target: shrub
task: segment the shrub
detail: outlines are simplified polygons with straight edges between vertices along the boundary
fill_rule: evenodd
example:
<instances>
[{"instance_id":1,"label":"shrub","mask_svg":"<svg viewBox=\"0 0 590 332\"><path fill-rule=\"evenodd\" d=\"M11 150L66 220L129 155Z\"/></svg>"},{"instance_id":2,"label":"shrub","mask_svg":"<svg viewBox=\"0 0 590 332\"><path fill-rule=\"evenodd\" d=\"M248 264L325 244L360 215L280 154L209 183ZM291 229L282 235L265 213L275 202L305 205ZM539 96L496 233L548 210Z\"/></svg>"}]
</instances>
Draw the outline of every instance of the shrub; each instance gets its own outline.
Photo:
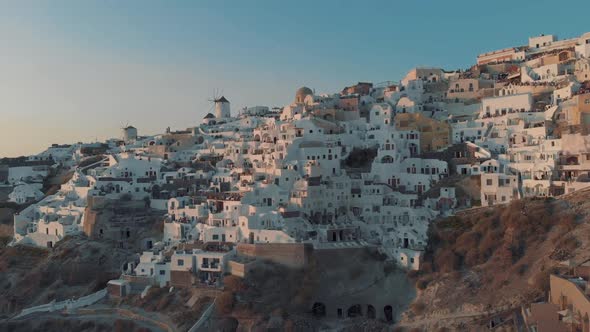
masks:
<instances>
[{"instance_id":1,"label":"shrub","mask_svg":"<svg viewBox=\"0 0 590 332\"><path fill-rule=\"evenodd\" d=\"M435 263L439 271L446 273L454 271L460 267L460 259L457 254L450 249L444 249L439 254L438 251L435 259Z\"/></svg>"},{"instance_id":2,"label":"shrub","mask_svg":"<svg viewBox=\"0 0 590 332\"><path fill-rule=\"evenodd\" d=\"M528 265L523 263L517 266L517 273L521 276L525 274L528 269Z\"/></svg>"},{"instance_id":3,"label":"shrub","mask_svg":"<svg viewBox=\"0 0 590 332\"><path fill-rule=\"evenodd\" d=\"M171 294L169 293L161 298L158 302L156 306L155 311L162 311L169 307L169 306L173 301L173 294Z\"/></svg>"},{"instance_id":4,"label":"shrub","mask_svg":"<svg viewBox=\"0 0 590 332\"><path fill-rule=\"evenodd\" d=\"M220 295L218 296L215 303L216 303L216 309L219 314L223 315L227 315L231 313L233 309L234 305L234 293L229 291L225 291Z\"/></svg>"},{"instance_id":5,"label":"shrub","mask_svg":"<svg viewBox=\"0 0 590 332\"><path fill-rule=\"evenodd\" d=\"M420 302L415 302L410 305L410 308L414 314L419 315L421 315L424 311L426 307L424 303Z\"/></svg>"},{"instance_id":6,"label":"shrub","mask_svg":"<svg viewBox=\"0 0 590 332\"><path fill-rule=\"evenodd\" d=\"M131 321L127 320L117 319L114 323L114 331L119 332L126 332L133 331L135 327L135 323Z\"/></svg>"},{"instance_id":7,"label":"shrub","mask_svg":"<svg viewBox=\"0 0 590 332\"><path fill-rule=\"evenodd\" d=\"M234 332L238 329L239 323L237 319L232 317L227 317L229 318L224 318L218 321L216 325L216 330L222 332Z\"/></svg>"},{"instance_id":8,"label":"shrub","mask_svg":"<svg viewBox=\"0 0 590 332\"><path fill-rule=\"evenodd\" d=\"M232 275L227 275L229 276L225 276L223 280L223 284L226 289L231 292L238 292L242 290L245 286L244 281L240 278L236 276Z\"/></svg>"},{"instance_id":9,"label":"shrub","mask_svg":"<svg viewBox=\"0 0 590 332\"><path fill-rule=\"evenodd\" d=\"M430 281L428 278L420 278L416 283L416 288L420 289L418 290L422 290L426 289Z\"/></svg>"}]
</instances>

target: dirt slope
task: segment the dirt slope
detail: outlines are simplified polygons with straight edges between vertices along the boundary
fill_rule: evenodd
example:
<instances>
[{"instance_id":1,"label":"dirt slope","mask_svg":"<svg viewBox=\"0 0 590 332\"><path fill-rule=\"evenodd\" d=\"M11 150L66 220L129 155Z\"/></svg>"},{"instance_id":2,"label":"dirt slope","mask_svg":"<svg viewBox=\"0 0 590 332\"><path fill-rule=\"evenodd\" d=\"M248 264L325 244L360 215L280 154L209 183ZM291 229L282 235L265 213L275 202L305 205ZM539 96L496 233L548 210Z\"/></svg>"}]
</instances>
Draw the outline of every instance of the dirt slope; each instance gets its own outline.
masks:
<instances>
[{"instance_id":1,"label":"dirt slope","mask_svg":"<svg viewBox=\"0 0 590 332\"><path fill-rule=\"evenodd\" d=\"M424 270L411 274L419 291L418 296L406 313L402 322L405 326L430 330L442 327L461 328L476 330L482 328L477 324L485 324L487 315L509 312L523 304L542 298L548 289L548 276L550 272L563 267L562 261L582 262L589 258L590 238L590 191L581 191L558 199L548 198L529 199L516 201L504 206L469 210L435 223L431 229L430 242L425 258Z\"/></svg>"}]
</instances>

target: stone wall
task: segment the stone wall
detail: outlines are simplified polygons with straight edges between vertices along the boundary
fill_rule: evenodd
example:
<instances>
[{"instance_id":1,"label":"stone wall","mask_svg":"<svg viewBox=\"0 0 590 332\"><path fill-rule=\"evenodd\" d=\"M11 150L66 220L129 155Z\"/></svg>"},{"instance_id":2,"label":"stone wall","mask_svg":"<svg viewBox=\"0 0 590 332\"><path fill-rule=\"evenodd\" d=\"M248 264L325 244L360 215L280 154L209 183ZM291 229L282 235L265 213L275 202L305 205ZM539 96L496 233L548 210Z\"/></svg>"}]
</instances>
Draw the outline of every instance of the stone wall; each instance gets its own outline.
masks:
<instances>
[{"instance_id":1,"label":"stone wall","mask_svg":"<svg viewBox=\"0 0 590 332\"><path fill-rule=\"evenodd\" d=\"M191 287L193 283L193 276L191 272L189 271L171 271L170 274L170 285L174 287Z\"/></svg>"},{"instance_id":2,"label":"stone wall","mask_svg":"<svg viewBox=\"0 0 590 332\"><path fill-rule=\"evenodd\" d=\"M312 244L292 243L247 244L240 243L237 247L237 251L239 255L264 259L283 265L294 268L300 268L304 266L309 262L309 258L314 250Z\"/></svg>"}]
</instances>

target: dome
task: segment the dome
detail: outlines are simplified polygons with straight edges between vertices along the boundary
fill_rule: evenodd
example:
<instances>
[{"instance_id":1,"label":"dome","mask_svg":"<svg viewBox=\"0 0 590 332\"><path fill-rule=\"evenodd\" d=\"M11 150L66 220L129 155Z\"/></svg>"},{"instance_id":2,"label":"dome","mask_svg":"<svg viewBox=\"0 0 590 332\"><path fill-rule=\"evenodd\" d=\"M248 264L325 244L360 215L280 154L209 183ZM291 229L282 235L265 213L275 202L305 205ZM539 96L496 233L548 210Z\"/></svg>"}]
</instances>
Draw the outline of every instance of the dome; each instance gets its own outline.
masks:
<instances>
[{"instance_id":1,"label":"dome","mask_svg":"<svg viewBox=\"0 0 590 332\"><path fill-rule=\"evenodd\" d=\"M208 113L203 119L208 119L215 118L215 117L212 113Z\"/></svg>"},{"instance_id":2,"label":"dome","mask_svg":"<svg viewBox=\"0 0 590 332\"><path fill-rule=\"evenodd\" d=\"M305 96L313 94L313 92L310 88L306 87L302 87L298 89L296 93L296 96L301 96L305 97Z\"/></svg>"},{"instance_id":3,"label":"dome","mask_svg":"<svg viewBox=\"0 0 590 332\"><path fill-rule=\"evenodd\" d=\"M310 88L306 87L302 87L298 89L296 93L295 100L296 103L302 103L307 95L313 95L313 91Z\"/></svg>"}]
</instances>

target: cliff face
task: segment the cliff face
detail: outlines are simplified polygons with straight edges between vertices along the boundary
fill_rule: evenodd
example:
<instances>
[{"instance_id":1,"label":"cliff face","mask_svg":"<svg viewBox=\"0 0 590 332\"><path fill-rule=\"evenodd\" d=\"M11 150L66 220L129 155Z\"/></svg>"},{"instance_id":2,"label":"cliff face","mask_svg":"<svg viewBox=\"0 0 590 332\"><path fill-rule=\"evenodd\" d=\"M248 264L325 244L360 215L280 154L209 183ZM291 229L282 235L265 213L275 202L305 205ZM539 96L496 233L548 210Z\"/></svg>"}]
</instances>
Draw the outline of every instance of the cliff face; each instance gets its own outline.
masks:
<instances>
[{"instance_id":1,"label":"cliff face","mask_svg":"<svg viewBox=\"0 0 590 332\"><path fill-rule=\"evenodd\" d=\"M564 268L563 261L580 262L587 259L586 254L590 244L590 192L582 191L556 199L544 198L519 200L503 206L468 210L433 224L430 231L430 240L422 270L411 274L419 291L418 296L404 316L403 323L407 326L434 328L439 327L460 327L487 323L487 316L512 312L522 305L536 300L544 296L548 290L549 274L556 269Z\"/></svg>"},{"instance_id":2,"label":"cliff face","mask_svg":"<svg viewBox=\"0 0 590 332\"><path fill-rule=\"evenodd\" d=\"M265 256L254 262L254 268L242 279L231 275L224 278L224 292L216 300L217 318L236 318L241 330L265 330L271 326L277 330L304 331L341 330L346 327L349 331L372 330L389 330L414 297L415 293L404 272L396 268L395 264L376 251L365 248L316 249L309 252L305 265L295 268L273 262L266 259L293 261L291 256L281 252L271 256L268 248L256 252ZM300 245L301 253L305 248Z\"/></svg>"},{"instance_id":3,"label":"cliff face","mask_svg":"<svg viewBox=\"0 0 590 332\"><path fill-rule=\"evenodd\" d=\"M102 201L92 199L90 205L85 209L84 220L84 234L90 239L98 241L110 243L112 246L122 248L132 248L138 251L150 249L153 244L161 240L163 231L163 214L146 207L145 201L116 201L112 200Z\"/></svg>"}]
</instances>

